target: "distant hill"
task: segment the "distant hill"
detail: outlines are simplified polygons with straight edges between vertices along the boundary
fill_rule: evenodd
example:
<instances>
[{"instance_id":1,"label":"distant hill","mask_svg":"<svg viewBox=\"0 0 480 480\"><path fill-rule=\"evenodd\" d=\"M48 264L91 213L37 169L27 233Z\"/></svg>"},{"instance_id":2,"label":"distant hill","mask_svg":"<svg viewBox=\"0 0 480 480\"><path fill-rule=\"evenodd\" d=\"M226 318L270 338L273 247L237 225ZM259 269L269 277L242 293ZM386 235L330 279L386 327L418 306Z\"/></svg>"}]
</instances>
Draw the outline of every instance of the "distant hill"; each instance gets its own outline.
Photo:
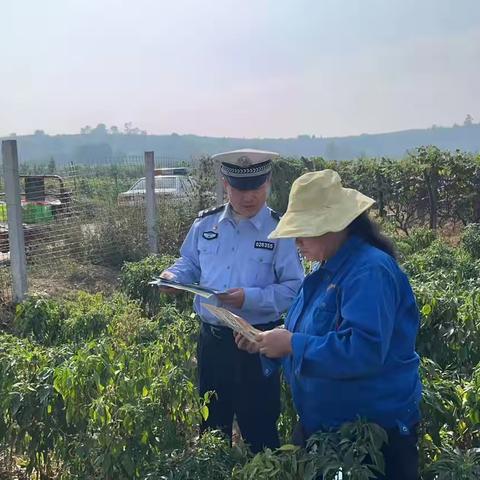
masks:
<instances>
[{"instance_id":1,"label":"distant hill","mask_svg":"<svg viewBox=\"0 0 480 480\"><path fill-rule=\"evenodd\" d=\"M145 150L154 150L157 157L184 160L240 148L253 148L276 151L285 157L316 156L338 160L367 156L371 157L386 156L396 158L404 156L407 151L422 145L435 145L441 149L452 150L458 149L474 152L480 152L480 123L471 125L400 131L391 133L375 134L365 134L357 136L323 138L306 135L301 135L295 138L222 138L172 134L164 135L109 133L104 129L95 129L89 134L59 135L48 136L39 130L33 135L17 136L20 160L26 163L48 162L53 158L58 165L69 162L94 164L108 162L127 155L142 155Z\"/></svg>"}]
</instances>

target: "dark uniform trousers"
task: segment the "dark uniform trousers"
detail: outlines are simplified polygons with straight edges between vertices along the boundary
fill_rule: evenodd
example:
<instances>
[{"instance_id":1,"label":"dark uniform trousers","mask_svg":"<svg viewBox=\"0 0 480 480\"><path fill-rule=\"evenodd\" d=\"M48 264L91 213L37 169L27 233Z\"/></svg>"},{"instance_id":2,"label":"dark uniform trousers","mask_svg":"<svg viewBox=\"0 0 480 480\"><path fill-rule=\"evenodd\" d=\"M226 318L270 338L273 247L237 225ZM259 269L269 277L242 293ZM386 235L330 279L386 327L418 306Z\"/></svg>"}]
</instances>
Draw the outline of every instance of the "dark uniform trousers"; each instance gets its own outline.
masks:
<instances>
[{"instance_id":1,"label":"dark uniform trousers","mask_svg":"<svg viewBox=\"0 0 480 480\"><path fill-rule=\"evenodd\" d=\"M385 462L385 475L377 475L376 480L418 480L419 457L417 445L418 439L417 427L416 425L408 435L401 434L398 428L387 429L388 443L383 446L382 451ZM299 446L305 446L306 440L303 430L299 422L293 431L292 443ZM320 476L317 480L321 480Z\"/></svg>"},{"instance_id":2,"label":"dark uniform trousers","mask_svg":"<svg viewBox=\"0 0 480 480\"><path fill-rule=\"evenodd\" d=\"M266 448L279 448L279 438L276 424L280 413L280 382L278 372L268 377L263 376L259 355L242 351L236 346L232 330L224 327L217 327L202 323L197 349L197 355L199 378L199 393L203 396L205 392L211 391L215 392L210 399L208 419L201 424L201 432L207 429L220 429L230 440L232 435L232 422L235 414L244 440L254 453ZM279 324L271 323L254 326L261 330L271 329Z\"/></svg>"},{"instance_id":3,"label":"dark uniform trousers","mask_svg":"<svg viewBox=\"0 0 480 480\"><path fill-rule=\"evenodd\" d=\"M419 457L417 445L418 439L417 428L415 427L411 433L407 435L401 434L398 428L390 429L387 430L388 438L388 442L382 449L384 455L386 474L385 476L379 476L377 480L418 480L418 457Z\"/></svg>"}]
</instances>

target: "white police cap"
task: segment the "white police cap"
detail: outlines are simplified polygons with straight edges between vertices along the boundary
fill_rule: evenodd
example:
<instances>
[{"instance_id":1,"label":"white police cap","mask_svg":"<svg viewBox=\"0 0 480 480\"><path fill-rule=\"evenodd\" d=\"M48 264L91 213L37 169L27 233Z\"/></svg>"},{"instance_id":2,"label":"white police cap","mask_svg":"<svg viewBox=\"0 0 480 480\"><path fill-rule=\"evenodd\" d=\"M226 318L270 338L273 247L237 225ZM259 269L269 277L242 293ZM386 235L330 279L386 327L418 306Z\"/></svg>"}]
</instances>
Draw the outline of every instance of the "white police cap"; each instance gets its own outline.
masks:
<instances>
[{"instance_id":1,"label":"white police cap","mask_svg":"<svg viewBox=\"0 0 480 480\"><path fill-rule=\"evenodd\" d=\"M221 162L221 172L232 187L242 190L256 189L263 185L268 178L271 171L272 160L279 157L278 153L266 151L250 149L243 149L212 155L212 159Z\"/></svg>"}]
</instances>

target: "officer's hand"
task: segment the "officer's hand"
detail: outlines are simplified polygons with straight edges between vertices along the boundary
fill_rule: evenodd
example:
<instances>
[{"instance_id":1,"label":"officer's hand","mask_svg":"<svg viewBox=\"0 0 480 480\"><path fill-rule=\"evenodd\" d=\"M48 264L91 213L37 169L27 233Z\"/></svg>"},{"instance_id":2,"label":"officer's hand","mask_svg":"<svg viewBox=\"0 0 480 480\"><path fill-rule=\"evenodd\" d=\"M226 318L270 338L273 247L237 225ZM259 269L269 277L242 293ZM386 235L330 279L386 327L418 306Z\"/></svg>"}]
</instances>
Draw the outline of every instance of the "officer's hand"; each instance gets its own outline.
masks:
<instances>
[{"instance_id":1,"label":"officer's hand","mask_svg":"<svg viewBox=\"0 0 480 480\"><path fill-rule=\"evenodd\" d=\"M249 340L240 333L235 333L235 341L239 349L244 350L251 354L260 352L259 351L259 345L257 342L253 342Z\"/></svg>"},{"instance_id":2,"label":"officer's hand","mask_svg":"<svg viewBox=\"0 0 480 480\"><path fill-rule=\"evenodd\" d=\"M160 286L159 289L162 292L169 294L176 295L180 293L181 291L177 289L175 289L171 287ZM175 275L172 273L168 271L164 271L160 274L160 278L163 278L169 280L175 280Z\"/></svg>"},{"instance_id":3,"label":"officer's hand","mask_svg":"<svg viewBox=\"0 0 480 480\"><path fill-rule=\"evenodd\" d=\"M224 304L238 309L242 308L245 298L245 293L243 288L235 288L227 291L227 293L217 295L218 299Z\"/></svg>"},{"instance_id":4,"label":"officer's hand","mask_svg":"<svg viewBox=\"0 0 480 480\"><path fill-rule=\"evenodd\" d=\"M275 329L262 332L257 335L260 353L270 358L279 358L287 356L292 353L291 341L292 333L284 328L275 328Z\"/></svg>"}]
</instances>

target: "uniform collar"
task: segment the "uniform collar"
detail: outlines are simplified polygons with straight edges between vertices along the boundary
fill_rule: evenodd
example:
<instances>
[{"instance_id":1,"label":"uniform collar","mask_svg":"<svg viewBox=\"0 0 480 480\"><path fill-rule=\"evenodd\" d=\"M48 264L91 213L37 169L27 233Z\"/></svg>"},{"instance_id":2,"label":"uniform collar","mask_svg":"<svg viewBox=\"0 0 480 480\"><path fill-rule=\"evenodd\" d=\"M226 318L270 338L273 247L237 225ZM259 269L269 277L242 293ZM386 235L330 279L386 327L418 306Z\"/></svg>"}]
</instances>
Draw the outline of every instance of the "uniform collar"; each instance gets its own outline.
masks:
<instances>
[{"instance_id":1,"label":"uniform collar","mask_svg":"<svg viewBox=\"0 0 480 480\"><path fill-rule=\"evenodd\" d=\"M233 222L233 218L229 203L226 203L219 217L219 218L218 222L220 223L226 219L231 219Z\"/></svg>"},{"instance_id":2,"label":"uniform collar","mask_svg":"<svg viewBox=\"0 0 480 480\"><path fill-rule=\"evenodd\" d=\"M269 213L268 208L265 203L258 213L254 217L244 219L245 221L249 221L257 230L260 230L263 224ZM222 212L219 218L219 223L226 219L231 219L229 220L234 221L233 214L229 202Z\"/></svg>"},{"instance_id":3,"label":"uniform collar","mask_svg":"<svg viewBox=\"0 0 480 480\"><path fill-rule=\"evenodd\" d=\"M363 243L362 239L356 235L350 235L346 240L340 248L333 257L326 261L320 268L327 270L332 273L335 273L339 269L352 253L354 251Z\"/></svg>"}]
</instances>

